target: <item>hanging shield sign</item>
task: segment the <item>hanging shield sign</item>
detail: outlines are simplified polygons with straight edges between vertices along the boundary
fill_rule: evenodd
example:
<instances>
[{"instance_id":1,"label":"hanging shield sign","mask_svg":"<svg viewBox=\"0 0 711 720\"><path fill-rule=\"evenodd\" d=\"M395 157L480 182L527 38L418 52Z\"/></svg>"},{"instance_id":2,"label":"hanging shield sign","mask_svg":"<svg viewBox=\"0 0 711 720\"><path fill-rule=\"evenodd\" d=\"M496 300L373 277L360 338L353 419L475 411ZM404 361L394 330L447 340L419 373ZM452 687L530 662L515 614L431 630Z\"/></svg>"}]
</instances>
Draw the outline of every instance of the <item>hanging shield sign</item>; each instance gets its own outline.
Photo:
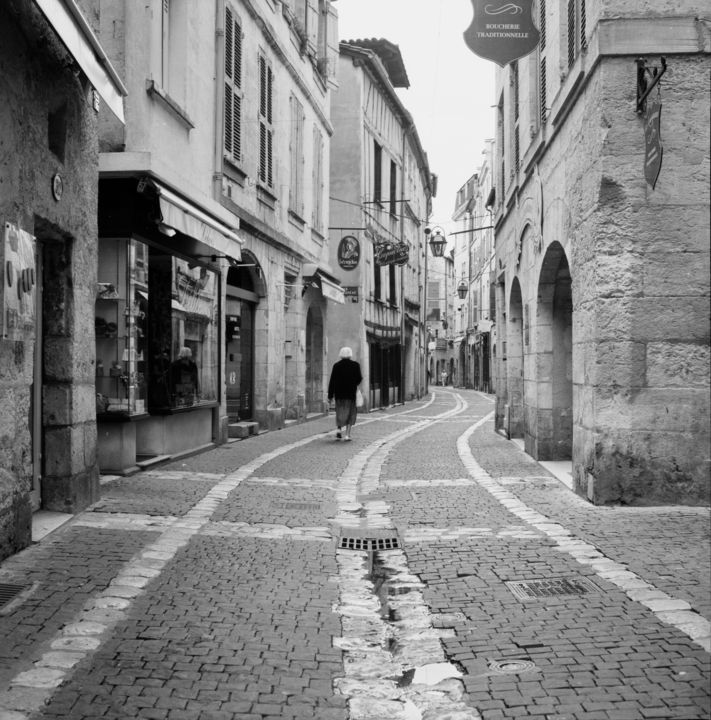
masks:
<instances>
[{"instance_id":1,"label":"hanging shield sign","mask_svg":"<svg viewBox=\"0 0 711 720\"><path fill-rule=\"evenodd\" d=\"M374 244L374 257L376 265L380 266L393 264L398 265L402 265L406 264L409 258L409 246L404 242L392 243L388 242Z\"/></svg>"},{"instance_id":2,"label":"hanging shield sign","mask_svg":"<svg viewBox=\"0 0 711 720\"><path fill-rule=\"evenodd\" d=\"M645 146L645 165L644 172L647 183L654 189L657 180L661 169L663 152L660 130L661 100L659 96L647 102L644 118Z\"/></svg>"},{"instance_id":3,"label":"hanging shield sign","mask_svg":"<svg viewBox=\"0 0 711 720\"><path fill-rule=\"evenodd\" d=\"M472 0L474 15L472 23L464 33L465 43L474 53L486 59L494 61L502 67L511 62L532 52L539 43L540 33L533 23L532 14L532 0L518 0L514 2L504 2L500 0Z\"/></svg>"}]
</instances>

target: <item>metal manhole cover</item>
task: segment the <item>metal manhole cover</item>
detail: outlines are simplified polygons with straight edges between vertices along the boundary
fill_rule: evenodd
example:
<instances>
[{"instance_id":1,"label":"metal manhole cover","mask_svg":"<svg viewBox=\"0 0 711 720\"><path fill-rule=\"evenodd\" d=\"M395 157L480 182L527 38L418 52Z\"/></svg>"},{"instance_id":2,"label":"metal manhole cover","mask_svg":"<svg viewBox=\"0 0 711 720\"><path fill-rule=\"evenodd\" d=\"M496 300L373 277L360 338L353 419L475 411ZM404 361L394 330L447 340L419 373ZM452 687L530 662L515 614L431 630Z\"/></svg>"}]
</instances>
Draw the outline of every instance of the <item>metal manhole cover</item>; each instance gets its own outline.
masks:
<instances>
[{"instance_id":1,"label":"metal manhole cover","mask_svg":"<svg viewBox=\"0 0 711 720\"><path fill-rule=\"evenodd\" d=\"M536 669L535 665L531 660L516 658L501 660L494 660L490 661L488 666L489 670L498 674L516 674Z\"/></svg>"},{"instance_id":2,"label":"metal manhole cover","mask_svg":"<svg viewBox=\"0 0 711 720\"><path fill-rule=\"evenodd\" d=\"M586 594L599 591L598 587L590 581L584 578L553 578L545 580L509 581L505 583L516 597L522 600Z\"/></svg>"},{"instance_id":3,"label":"metal manhole cover","mask_svg":"<svg viewBox=\"0 0 711 720\"><path fill-rule=\"evenodd\" d=\"M339 549L344 549L358 551L377 551L398 549L401 548L398 537L384 537L380 538L364 537L356 537L342 536L339 540Z\"/></svg>"},{"instance_id":4,"label":"metal manhole cover","mask_svg":"<svg viewBox=\"0 0 711 720\"><path fill-rule=\"evenodd\" d=\"M0 583L0 609L11 602L15 598L24 590L26 589L26 586L20 585Z\"/></svg>"},{"instance_id":5,"label":"metal manhole cover","mask_svg":"<svg viewBox=\"0 0 711 720\"><path fill-rule=\"evenodd\" d=\"M274 502L270 504L276 508L294 510L320 510L323 504L319 503L297 502Z\"/></svg>"}]
</instances>

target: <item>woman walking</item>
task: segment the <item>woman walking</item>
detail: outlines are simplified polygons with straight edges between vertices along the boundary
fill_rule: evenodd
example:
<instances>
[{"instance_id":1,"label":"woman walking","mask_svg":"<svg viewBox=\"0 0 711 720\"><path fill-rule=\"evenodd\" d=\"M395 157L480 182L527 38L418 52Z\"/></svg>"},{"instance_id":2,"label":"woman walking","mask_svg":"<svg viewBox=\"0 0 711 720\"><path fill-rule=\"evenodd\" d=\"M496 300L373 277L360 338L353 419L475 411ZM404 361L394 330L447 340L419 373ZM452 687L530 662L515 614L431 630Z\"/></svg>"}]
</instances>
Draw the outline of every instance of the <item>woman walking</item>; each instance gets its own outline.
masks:
<instances>
[{"instance_id":1,"label":"woman walking","mask_svg":"<svg viewBox=\"0 0 711 720\"><path fill-rule=\"evenodd\" d=\"M356 421L357 412L356 395L358 387L362 380L361 368L358 362L352 360L352 349L348 347L342 347L339 353L340 360L335 363L332 369L328 389L328 402L335 398L336 410L337 439L351 441L351 429ZM345 427L345 432L342 436L341 427Z\"/></svg>"}]
</instances>

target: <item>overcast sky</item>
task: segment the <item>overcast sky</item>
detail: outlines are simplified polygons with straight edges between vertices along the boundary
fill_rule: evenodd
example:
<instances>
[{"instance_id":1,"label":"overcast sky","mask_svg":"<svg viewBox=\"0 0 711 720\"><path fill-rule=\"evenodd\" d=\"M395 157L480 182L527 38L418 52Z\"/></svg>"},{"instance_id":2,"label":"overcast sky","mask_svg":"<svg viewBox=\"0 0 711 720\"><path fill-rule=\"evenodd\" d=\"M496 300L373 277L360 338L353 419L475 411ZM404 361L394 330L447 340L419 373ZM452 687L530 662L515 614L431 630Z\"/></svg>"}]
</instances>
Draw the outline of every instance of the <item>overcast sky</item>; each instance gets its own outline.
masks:
<instances>
[{"instance_id":1,"label":"overcast sky","mask_svg":"<svg viewBox=\"0 0 711 720\"><path fill-rule=\"evenodd\" d=\"M410 83L409 89L397 89L399 97L414 119L422 145L428 156L431 171L439 176L438 194L433 203L432 225L439 225L447 232L455 229L451 218L455 205L456 191L480 168L485 139L495 137L494 80L495 64L473 54L465 44L462 35L473 19L472 0L339 0L335 3L339 16L339 35L342 40L366 38L384 38L399 46Z\"/></svg>"}]
</instances>

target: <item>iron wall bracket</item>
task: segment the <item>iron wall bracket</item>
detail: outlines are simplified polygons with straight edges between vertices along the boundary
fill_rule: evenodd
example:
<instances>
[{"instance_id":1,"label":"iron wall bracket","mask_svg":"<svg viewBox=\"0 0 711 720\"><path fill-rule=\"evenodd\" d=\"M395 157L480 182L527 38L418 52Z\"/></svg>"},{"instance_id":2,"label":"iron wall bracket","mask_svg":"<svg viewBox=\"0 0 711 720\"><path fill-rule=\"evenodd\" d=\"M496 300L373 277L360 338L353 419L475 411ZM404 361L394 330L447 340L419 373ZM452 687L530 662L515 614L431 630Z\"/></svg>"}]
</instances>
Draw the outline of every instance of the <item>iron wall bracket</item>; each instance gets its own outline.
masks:
<instances>
[{"instance_id":1,"label":"iron wall bracket","mask_svg":"<svg viewBox=\"0 0 711 720\"><path fill-rule=\"evenodd\" d=\"M652 90L658 83L667 68L666 57L660 56L661 69L658 67L647 67L645 58L636 58L637 70L637 97L636 110L637 114L641 114L645 112L646 108L646 99Z\"/></svg>"}]
</instances>

